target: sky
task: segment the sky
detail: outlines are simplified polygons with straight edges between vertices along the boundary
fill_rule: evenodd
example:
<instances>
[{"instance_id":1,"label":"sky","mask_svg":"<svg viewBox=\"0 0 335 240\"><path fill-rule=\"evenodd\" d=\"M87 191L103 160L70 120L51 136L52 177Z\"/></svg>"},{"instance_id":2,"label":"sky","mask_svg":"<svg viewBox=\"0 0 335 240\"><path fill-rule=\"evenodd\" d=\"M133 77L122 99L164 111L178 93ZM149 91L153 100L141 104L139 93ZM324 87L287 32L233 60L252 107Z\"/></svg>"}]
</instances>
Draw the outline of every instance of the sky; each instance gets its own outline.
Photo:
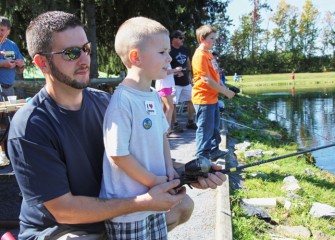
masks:
<instances>
[{"instance_id":1,"label":"sky","mask_svg":"<svg viewBox=\"0 0 335 240\"><path fill-rule=\"evenodd\" d=\"M239 18L243 15L253 10L253 1L247 0L231 0L231 1L227 9L227 12L230 18L233 19L233 24L236 26L231 28L233 33L234 29L240 25L240 22ZM325 12L328 11L335 12L335 1L333 0L312 0L313 5L318 9L321 14L321 20L323 17ZM279 0L268 0L267 2L271 7L273 10L273 12L268 11L266 12L260 12L264 15L263 19L264 19L263 23L266 27L268 23L267 23L265 19L266 19L275 11L276 11L278 3L281 1ZM299 13L302 12L302 8L305 3L305 0L286 0L286 3L290 4L299 8ZM261 1L264 2L264 0Z\"/></svg>"}]
</instances>

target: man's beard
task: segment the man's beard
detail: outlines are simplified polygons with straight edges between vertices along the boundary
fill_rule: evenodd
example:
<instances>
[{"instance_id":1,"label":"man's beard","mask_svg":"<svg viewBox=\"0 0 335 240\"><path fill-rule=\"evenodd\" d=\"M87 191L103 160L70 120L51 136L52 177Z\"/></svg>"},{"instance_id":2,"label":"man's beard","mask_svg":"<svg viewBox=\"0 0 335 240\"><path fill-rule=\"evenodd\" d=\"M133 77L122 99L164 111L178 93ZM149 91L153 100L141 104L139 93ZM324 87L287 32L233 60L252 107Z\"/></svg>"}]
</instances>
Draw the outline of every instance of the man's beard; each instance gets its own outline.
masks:
<instances>
[{"instance_id":1,"label":"man's beard","mask_svg":"<svg viewBox=\"0 0 335 240\"><path fill-rule=\"evenodd\" d=\"M87 82L81 82L75 79L70 79L72 78L67 75L63 74L56 66L51 59L48 61L50 68L52 74L55 79L73 88L78 89L83 89L89 86L90 82L90 78Z\"/></svg>"}]
</instances>

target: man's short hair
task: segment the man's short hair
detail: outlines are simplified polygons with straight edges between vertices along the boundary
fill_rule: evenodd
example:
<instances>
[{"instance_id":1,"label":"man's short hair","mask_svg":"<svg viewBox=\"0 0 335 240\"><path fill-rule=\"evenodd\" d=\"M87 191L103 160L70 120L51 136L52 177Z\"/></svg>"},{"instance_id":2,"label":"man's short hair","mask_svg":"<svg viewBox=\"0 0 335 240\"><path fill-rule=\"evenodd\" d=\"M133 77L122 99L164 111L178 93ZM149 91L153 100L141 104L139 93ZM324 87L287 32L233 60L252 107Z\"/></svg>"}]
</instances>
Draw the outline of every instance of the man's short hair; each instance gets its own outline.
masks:
<instances>
[{"instance_id":1,"label":"man's short hair","mask_svg":"<svg viewBox=\"0 0 335 240\"><path fill-rule=\"evenodd\" d=\"M181 37L185 37L185 32L183 32L180 30L175 30L175 32L174 30L170 36L170 39Z\"/></svg>"},{"instance_id":2,"label":"man's short hair","mask_svg":"<svg viewBox=\"0 0 335 240\"><path fill-rule=\"evenodd\" d=\"M50 11L42 14L33 19L30 23L26 31L26 38L29 55L33 58L37 53L42 52L49 52L52 50L53 32L61 32L69 28L73 28L78 26L83 27L83 26L79 18L72 14L60 11Z\"/></svg>"},{"instance_id":3,"label":"man's short hair","mask_svg":"<svg viewBox=\"0 0 335 240\"><path fill-rule=\"evenodd\" d=\"M217 31L215 27L208 25L203 25L197 29L196 30L196 35L198 43L201 43L200 39L205 39L206 37L212 33L216 33Z\"/></svg>"},{"instance_id":4,"label":"man's short hair","mask_svg":"<svg viewBox=\"0 0 335 240\"><path fill-rule=\"evenodd\" d=\"M118 55L126 67L130 67L131 65L128 54L133 49L143 49L149 38L156 34L161 34L161 33L169 35L169 31L161 24L155 20L144 17L138 16L140 17L134 17L127 20L120 26L115 37L115 50Z\"/></svg>"},{"instance_id":5,"label":"man's short hair","mask_svg":"<svg viewBox=\"0 0 335 240\"><path fill-rule=\"evenodd\" d=\"M0 16L0 25L5 26L9 29L11 29L11 24L8 18L4 17L5 16Z\"/></svg>"}]
</instances>

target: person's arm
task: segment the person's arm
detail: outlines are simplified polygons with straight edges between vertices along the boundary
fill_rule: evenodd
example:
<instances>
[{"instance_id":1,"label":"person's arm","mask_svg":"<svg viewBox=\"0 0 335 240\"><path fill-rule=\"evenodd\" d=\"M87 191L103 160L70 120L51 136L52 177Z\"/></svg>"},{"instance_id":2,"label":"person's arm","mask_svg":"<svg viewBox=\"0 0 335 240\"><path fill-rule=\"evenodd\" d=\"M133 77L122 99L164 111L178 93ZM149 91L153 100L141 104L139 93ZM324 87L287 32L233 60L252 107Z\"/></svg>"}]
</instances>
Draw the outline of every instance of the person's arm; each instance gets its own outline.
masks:
<instances>
[{"instance_id":1,"label":"person's arm","mask_svg":"<svg viewBox=\"0 0 335 240\"><path fill-rule=\"evenodd\" d=\"M150 189L148 193L131 198L115 199L110 199L106 200L93 197L79 196L75 196L70 193L68 193L57 198L46 202L44 204L47 209L55 218L58 223L67 224L80 224L100 222L112 218L133 212L144 211L168 211L182 201L185 196L185 189L181 189L176 195L172 195L168 192L177 186L181 182L177 180L175 180L158 185Z\"/></svg>"},{"instance_id":2,"label":"person's arm","mask_svg":"<svg viewBox=\"0 0 335 240\"><path fill-rule=\"evenodd\" d=\"M24 60L22 59L19 59L15 60L16 67L16 71L18 74L22 74L24 70L25 66Z\"/></svg>"},{"instance_id":3,"label":"person's arm","mask_svg":"<svg viewBox=\"0 0 335 240\"><path fill-rule=\"evenodd\" d=\"M234 97L235 95L235 93L227 88L225 85L218 83L208 75L206 75L201 77L201 81L211 88L224 95L228 98L230 99Z\"/></svg>"},{"instance_id":4,"label":"person's arm","mask_svg":"<svg viewBox=\"0 0 335 240\"><path fill-rule=\"evenodd\" d=\"M133 155L129 154L130 155L122 156L111 156L112 161L120 168L129 176L144 185L150 188L158 184L163 183L167 181L167 177L165 176L157 176L146 169L135 159Z\"/></svg>"},{"instance_id":5,"label":"person's arm","mask_svg":"<svg viewBox=\"0 0 335 240\"><path fill-rule=\"evenodd\" d=\"M167 75L174 74L182 71L182 67L177 67L173 69L168 69L167 71Z\"/></svg>"},{"instance_id":6,"label":"person's arm","mask_svg":"<svg viewBox=\"0 0 335 240\"><path fill-rule=\"evenodd\" d=\"M175 169L174 170L173 165L171 157L170 145L168 140L166 134L164 134L163 139L163 147L164 151L165 165L166 167L168 180L171 181L176 177L177 177Z\"/></svg>"},{"instance_id":7,"label":"person's arm","mask_svg":"<svg viewBox=\"0 0 335 240\"><path fill-rule=\"evenodd\" d=\"M188 56L187 61L187 68L188 72L189 82L192 86L193 85L192 78L193 78L192 73L192 67L191 62Z\"/></svg>"}]
</instances>

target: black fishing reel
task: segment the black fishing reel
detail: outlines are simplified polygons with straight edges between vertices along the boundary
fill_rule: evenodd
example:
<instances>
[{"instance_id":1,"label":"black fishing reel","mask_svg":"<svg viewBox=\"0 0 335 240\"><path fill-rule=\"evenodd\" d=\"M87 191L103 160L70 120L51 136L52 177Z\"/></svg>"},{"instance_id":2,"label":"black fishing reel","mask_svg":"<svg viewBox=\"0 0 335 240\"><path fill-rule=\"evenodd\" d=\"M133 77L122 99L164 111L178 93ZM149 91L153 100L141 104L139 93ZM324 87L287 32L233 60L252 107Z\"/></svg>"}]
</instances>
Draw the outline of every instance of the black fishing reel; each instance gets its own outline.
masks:
<instances>
[{"instance_id":1,"label":"black fishing reel","mask_svg":"<svg viewBox=\"0 0 335 240\"><path fill-rule=\"evenodd\" d=\"M232 86L228 88L230 89L229 90L233 91L235 94L236 96L239 92L240 94L240 89L238 87Z\"/></svg>"},{"instance_id":2,"label":"black fishing reel","mask_svg":"<svg viewBox=\"0 0 335 240\"><path fill-rule=\"evenodd\" d=\"M198 182L198 177L202 177L207 178L209 173L211 172L211 161L208 159L203 157L199 157L185 164L183 168L180 169L176 171L179 172L181 182L177 188L178 188L186 184L190 186L190 188L192 188L190 184L193 183Z\"/></svg>"}]
</instances>

